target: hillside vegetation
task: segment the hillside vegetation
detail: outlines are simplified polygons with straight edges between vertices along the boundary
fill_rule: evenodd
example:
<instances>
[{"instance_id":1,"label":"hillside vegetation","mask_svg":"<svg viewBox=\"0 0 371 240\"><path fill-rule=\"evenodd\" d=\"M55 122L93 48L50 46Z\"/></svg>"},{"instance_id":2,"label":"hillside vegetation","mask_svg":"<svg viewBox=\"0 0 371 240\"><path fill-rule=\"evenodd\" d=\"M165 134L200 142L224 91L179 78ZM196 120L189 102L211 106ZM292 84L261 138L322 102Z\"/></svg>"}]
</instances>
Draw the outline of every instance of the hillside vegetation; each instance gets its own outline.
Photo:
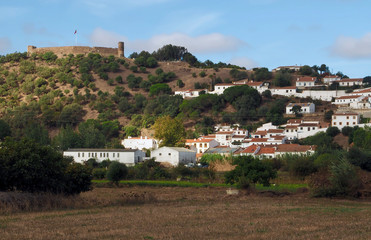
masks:
<instances>
[{"instance_id":1,"label":"hillside vegetation","mask_svg":"<svg viewBox=\"0 0 371 240\"><path fill-rule=\"evenodd\" d=\"M181 89L205 89L212 90L215 84L224 82L228 83L243 79L258 81L268 81L277 86L290 85L297 73L281 72L274 75L265 67L248 71L237 66L223 63L214 63L210 61L201 62L184 48L171 45L167 45L151 54L144 51L132 54L129 58L103 57L98 54L80 55L70 55L59 58L53 53L38 54L15 53L0 57L0 103L1 125L4 131L16 138L26 136L44 144L52 143L63 150L69 147L120 147L119 140L126 136L140 136L141 130L150 128L159 116L167 115L182 120L187 130L187 137L192 138L213 132L213 125L217 123L238 123L250 129L254 127L257 121L272 121L276 124L284 123L284 104L290 100L286 98L272 98L268 92L262 96L255 90L247 86L228 88L223 95L205 94L190 100L185 100L180 96L173 96L174 91ZM311 71L300 74L315 74Z\"/></svg>"}]
</instances>

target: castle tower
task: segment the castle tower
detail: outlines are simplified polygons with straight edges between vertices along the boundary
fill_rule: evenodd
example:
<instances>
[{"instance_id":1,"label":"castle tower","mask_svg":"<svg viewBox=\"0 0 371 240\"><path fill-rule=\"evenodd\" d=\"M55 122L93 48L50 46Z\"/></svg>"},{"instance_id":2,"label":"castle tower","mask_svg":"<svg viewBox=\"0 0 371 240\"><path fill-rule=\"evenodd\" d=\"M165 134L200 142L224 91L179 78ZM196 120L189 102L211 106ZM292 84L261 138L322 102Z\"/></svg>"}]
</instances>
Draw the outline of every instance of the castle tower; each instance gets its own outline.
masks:
<instances>
[{"instance_id":1,"label":"castle tower","mask_svg":"<svg viewBox=\"0 0 371 240\"><path fill-rule=\"evenodd\" d=\"M118 57L124 57L124 42L118 42Z\"/></svg>"}]
</instances>

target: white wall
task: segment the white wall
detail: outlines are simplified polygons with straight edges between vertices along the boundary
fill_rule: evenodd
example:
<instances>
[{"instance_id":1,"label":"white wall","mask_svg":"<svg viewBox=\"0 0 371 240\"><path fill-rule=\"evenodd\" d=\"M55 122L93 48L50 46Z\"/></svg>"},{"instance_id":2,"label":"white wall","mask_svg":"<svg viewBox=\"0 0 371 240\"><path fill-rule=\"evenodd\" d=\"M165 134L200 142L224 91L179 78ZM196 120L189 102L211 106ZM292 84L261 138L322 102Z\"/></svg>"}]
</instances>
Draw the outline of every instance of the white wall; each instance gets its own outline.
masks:
<instances>
[{"instance_id":1,"label":"white wall","mask_svg":"<svg viewBox=\"0 0 371 240\"><path fill-rule=\"evenodd\" d=\"M156 163L157 162L170 163L171 165L176 166L179 164L186 164L191 162L195 163L196 159L196 153L197 152L186 149L183 150L185 151L179 151L174 149L170 147L164 147L151 151L151 157L155 158Z\"/></svg>"}]
</instances>

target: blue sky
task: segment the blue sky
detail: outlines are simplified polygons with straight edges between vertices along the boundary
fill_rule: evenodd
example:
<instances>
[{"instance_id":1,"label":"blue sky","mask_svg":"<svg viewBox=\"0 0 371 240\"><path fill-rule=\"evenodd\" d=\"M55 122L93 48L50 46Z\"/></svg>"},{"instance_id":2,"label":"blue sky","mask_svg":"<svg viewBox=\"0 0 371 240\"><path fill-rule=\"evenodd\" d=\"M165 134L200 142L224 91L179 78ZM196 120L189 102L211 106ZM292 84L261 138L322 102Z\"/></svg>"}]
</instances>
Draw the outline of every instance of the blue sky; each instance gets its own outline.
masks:
<instances>
[{"instance_id":1,"label":"blue sky","mask_svg":"<svg viewBox=\"0 0 371 240\"><path fill-rule=\"evenodd\" d=\"M145 50L151 52L168 43L185 47L201 61L209 59L215 62L221 61L248 67L267 67L271 69L278 66L297 65L318 65L325 63L334 72L341 71L350 77L355 78L371 75L371 19L370 15L371 1L365 0L235 0L228 1L188 0L21 0L0 1L0 54L26 51L29 44L39 47L76 45L89 46L99 46L116 47L118 41L125 41L125 55L128 56L131 52ZM73 34L76 28L78 32L77 37Z\"/></svg>"}]
</instances>

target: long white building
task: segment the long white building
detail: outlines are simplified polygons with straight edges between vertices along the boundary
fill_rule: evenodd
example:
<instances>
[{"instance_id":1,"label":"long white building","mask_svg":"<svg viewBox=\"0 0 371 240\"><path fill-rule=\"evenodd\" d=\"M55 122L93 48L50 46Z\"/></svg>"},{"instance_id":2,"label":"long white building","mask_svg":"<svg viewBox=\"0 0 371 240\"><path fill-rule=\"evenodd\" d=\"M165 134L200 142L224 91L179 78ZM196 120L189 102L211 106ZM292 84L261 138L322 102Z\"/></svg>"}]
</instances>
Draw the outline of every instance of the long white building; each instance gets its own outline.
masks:
<instances>
[{"instance_id":1,"label":"long white building","mask_svg":"<svg viewBox=\"0 0 371 240\"><path fill-rule=\"evenodd\" d=\"M81 148L77 149L69 149L63 152L63 156L72 156L75 162L82 163L92 158L100 162L108 159L112 161L117 161L125 164L128 166L133 166L139 162L142 162L145 155L143 151L135 149L98 149Z\"/></svg>"}]
</instances>

